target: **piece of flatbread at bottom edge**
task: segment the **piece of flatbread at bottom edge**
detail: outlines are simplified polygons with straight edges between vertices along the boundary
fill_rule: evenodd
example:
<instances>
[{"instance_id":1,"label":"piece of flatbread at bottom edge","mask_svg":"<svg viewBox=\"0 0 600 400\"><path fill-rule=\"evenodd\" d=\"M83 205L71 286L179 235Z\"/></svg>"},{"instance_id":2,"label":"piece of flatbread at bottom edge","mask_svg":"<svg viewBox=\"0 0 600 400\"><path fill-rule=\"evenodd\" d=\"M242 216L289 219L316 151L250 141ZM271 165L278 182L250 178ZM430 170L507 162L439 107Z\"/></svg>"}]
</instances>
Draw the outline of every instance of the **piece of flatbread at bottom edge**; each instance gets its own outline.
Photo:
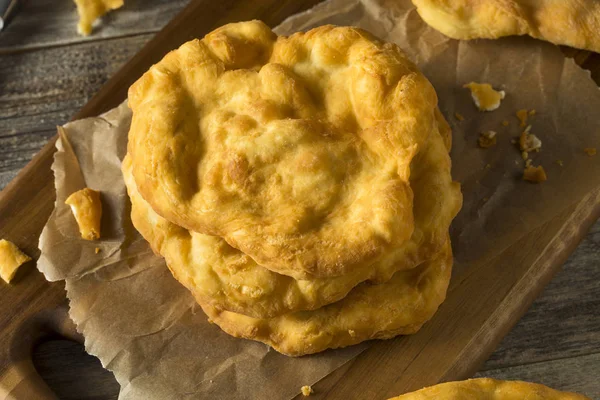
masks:
<instances>
[{"instance_id":1,"label":"piece of flatbread at bottom edge","mask_svg":"<svg viewBox=\"0 0 600 400\"><path fill-rule=\"evenodd\" d=\"M327 349L345 347L372 339L386 339L401 335L413 334L419 330L423 324L431 318L445 298L450 278L453 260L449 238L442 251L432 259L411 270L397 272L388 282L380 284L362 284L353 289L344 299L315 310L296 312L268 319L258 319L227 311L220 311L210 305L200 304L209 319L230 335L259 341L269 345L279 352L291 356L299 356L320 352Z\"/></svg>"},{"instance_id":2,"label":"piece of flatbread at bottom edge","mask_svg":"<svg viewBox=\"0 0 600 400\"><path fill-rule=\"evenodd\" d=\"M579 394L558 391L539 384L520 381L502 381L489 378L480 378L463 381L451 382L439 384L393 398L388 400L427 400L431 399L440 400L461 400L465 399L474 400L520 400L524 399L531 400L591 400L586 397Z\"/></svg>"}]
</instances>

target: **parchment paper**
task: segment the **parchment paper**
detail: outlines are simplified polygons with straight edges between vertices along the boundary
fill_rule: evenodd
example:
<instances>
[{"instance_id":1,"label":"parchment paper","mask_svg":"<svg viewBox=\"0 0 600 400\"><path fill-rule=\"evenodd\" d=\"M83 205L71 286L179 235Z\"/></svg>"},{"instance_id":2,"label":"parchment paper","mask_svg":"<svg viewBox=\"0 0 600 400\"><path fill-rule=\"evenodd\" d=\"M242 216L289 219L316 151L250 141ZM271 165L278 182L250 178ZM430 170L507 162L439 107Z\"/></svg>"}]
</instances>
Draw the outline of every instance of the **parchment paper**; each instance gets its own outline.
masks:
<instances>
[{"instance_id":1,"label":"parchment paper","mask_svg":"<svg viewBox=\"0 0 600 400\"><path fill-rule=\"evenodd\" d=\"M119 167L124 156L131 113L125 104L99 117L73 122L61 127L54 164L57 194L56 208L40 237L41 258L37 264L48 280L65 280L73 320L85 338L86 350L100 359L122 385L119 399L182 399L186 398L247 399L254 398L289 399L298 393L301 386L314 383L365 349L368 344L297 359L282 356L259 343L231 338L209 323L188 292L172 278L161 258L156 257L130 224L129 205ZM307 12L290 18L275 30L282 35L328 23L360 26L389 41L396 42L414 59L437 89L441 109L453 127L453 176L463 184L464 206L452 227L457 269L490 258L600 185L600 157L588 157L582 149L600 146L600 92L587 71L582 70L552 45L526 38L461 42L449 39L423 24L409 0L330 0ZM68 195L86 185L102 192L104 211L101 242L81 241L74 219L64 202ZM521 133L514 111L522 108L536 109L537 115L531 119L532 131L544 141L541 153L533 155L535 165L543 164L550 180L537 186L520 180L524 164L511 140ZM500 108L492 113L477 112L463 84L472 81L487 82L508 92ZM477 148L478 133L491 129L498 132L498 146L485 150ZM461 123L453 117L457 111L466 117ZM508 127L501 126L503 120L511 121ZM554 162L561 159L563 168Z\"/></svg>"}]
</instances>

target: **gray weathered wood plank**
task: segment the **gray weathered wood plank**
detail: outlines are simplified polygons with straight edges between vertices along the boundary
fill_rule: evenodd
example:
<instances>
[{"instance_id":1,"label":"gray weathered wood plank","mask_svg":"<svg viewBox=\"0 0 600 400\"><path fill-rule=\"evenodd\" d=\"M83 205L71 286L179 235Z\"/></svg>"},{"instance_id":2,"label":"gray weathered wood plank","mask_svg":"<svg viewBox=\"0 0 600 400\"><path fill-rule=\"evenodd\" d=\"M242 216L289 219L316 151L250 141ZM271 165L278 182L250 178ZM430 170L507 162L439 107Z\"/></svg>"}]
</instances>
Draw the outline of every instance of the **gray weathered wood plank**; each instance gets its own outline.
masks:
<instances>
[{"instance_id":1,"label":"gray weathered wood plank","mask_svg":"<svg viewBox=\"0 0 600 400\"><path fill-rule=\"evenodd\" d=\"M124 7L108 14L100 20L99 26L94 29L93 34L87 37L83 37L78 34L76 29L78 18L75 5L72 0L31 0L22 2L20 10L4 31L0 33L0 54L31 48L53 46L93 41L110 38L157 32L187 4L190 0L126 0Z\"/></svg>"},{"instance_id":2,"label":"gray weathered wood plank","mask_svg":"<svg viewBox=\"0 0 600 400\"><path fill-rule=\"evenodd\" d=\"M0 136L13 135L17 133L54 129L56 125L65 123L102 85L114 73L151 38L151 33L130 37L111 39L65 46L39 49L1 56L0 67Z\"/></svg>"},{"instance_id":3,"label":"gray weathered wood plank","mask_svg":"<svg viewBox=\"0 0 600 400\"><path fill-rule=\"evenodd\" d=\"M51 130L9 135L0 135L0 189L7 185L16 175L20 169L24 167L39 150L50 138L56 134L56 129Z\"/></svg>"}]
</instances>

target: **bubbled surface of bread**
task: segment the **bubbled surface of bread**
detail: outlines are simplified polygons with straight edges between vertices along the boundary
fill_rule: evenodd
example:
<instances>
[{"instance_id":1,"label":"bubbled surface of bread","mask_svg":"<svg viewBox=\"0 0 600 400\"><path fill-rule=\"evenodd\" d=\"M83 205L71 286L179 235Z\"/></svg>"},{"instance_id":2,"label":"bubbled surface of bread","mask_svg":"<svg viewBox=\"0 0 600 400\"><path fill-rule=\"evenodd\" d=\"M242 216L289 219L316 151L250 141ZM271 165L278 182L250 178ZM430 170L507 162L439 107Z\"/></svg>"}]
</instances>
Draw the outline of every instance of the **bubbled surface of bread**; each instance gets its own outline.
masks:
<instances>
[{"instance_id":1,"label":"bubbled surface of bread","mask_svg":"<svg viewBox=\"0 0 600 400\"><path fill-rule=\"evenodd\" d=\"M343 298L353 287L366 280L385 282L398 270L410 269L435 256L444 245L450 223L460 208L462 198L458 184L452 181L450 174L450 160L447 147L450 143L450 131L442 116L438 113L438 132L431 136L426 148L412 161L410 183L414 193L414 210L415 228L409 240L374 263L370 269L356 269L348 274L336 277L299 280L273 272L259 265L242 252L228 245L222 238L198 233L180 227L159 216L139 194L131 172L131 159L128 155L123 162L123 173L132 205L131 216L134 225L158 254L163 256L174 276L193 293L201 303L211 305L217 309L230 311L258 318L269 318L294 311L315 309Z\"/></svg>"},{"instance_id":2,"label":"bubbled surface of bread","mask_svg":"<svg viewBox=\"0 0 600 400\"><path fill-rule=\"evenodd\" d=\"M278 37L259 21L225 25L200 40L192 40L166 56L129 89L129 104L133 111L128 150L132 160L133 175L141 195L161 217L189 230L220 237L267 269L299 279L339 276L367 268L410 239L414 231L413 192L409 183L411 162L423 150L436 127L436 94L428 81L395 45L384 43L357 28L324 26L288 37Z\"/></svg>"},{"instance_id":3,"label":"bubbled surface of bread","mask_svg":"<svg viewBox=\"0 0 600 400\"><path fill-rule=\"evenodd\" d=\"M230 335L264 342L279 352L291 356L298 356L316 353L326 349L345 347L372 339L385 339L417 332L425 322L431 318L445 298L451 274L452 254L449 239L444 248L434 258L411 270L397 272L388 282L377 285L365 283L353 289L344 299L315 310L291 313L268 319L259 319L226 311L220 311L211 306L200 303L204 311L213 322Z\"/></svg>"},{"instance_id":4,"label":"bubbled surface of bread","mask_svg":"<svg viewBox=\"0 0 600 400\"><path fill-rule=\"evenodd\" d=\"M561 392L539 384L520 381L503 381L486 378L479 378L462 381L443 383L399 396L388 400L428 400L432 399L439 400L591 400L586 397L575 393Z\"/></svg>"},{"instance_id":5,"label":"bubbled surface of bread","mask_svg":"<svg viewBox=\"0 0 600 400\"><path fill-rule=\"evenodd\" d=\"M496 38L512 35L527 35L554 43L600 52L600 2L595 0L431 0L413 0L422 19L437 30L450 37L457 39Z\"/></svg>"}]
</instances>

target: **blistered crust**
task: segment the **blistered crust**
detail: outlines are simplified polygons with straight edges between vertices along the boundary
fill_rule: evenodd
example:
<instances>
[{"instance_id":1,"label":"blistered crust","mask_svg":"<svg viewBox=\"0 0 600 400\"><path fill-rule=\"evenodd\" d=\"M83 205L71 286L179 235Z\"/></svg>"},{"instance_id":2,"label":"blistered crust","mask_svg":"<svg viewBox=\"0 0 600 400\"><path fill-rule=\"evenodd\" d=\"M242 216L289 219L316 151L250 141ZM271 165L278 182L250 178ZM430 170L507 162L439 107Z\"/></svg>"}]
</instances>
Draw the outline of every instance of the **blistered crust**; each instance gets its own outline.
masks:
<instances>
[{"instance_id":1,"label":"blistered crust","mask_svg":"<svg viewBox=\"0 0 600 400\"><path fill-rule=\"evenodd\" d=\"M388 400L491 400L591 400L586 397L575 393L561 392L539 384L519 381L501 381L488 378L480 378L463 381L444 383L422 389L418 391L402 395Z\"/></svg>"},{"instance_id":2,"label":"blistered crust","mask_svg":"<svg viewBox=\"0 0 600 400\"><path fill-rule=\"evenodd\" d=\"M211 306L201 304L204 311L213 322L230 335L264 342L279 352L291 356L298 356L320 352L327 349L345 347L372 339L386 339L401 335L413 334L419 330L424 323L432 317L445 297L451 274L452 254L449 239L443 250L433 259L411 270L397 272L388 282L378 285L365 283L353 289L344 299L315 310L292 313L269 319L258 319L226 311L220 311Z\"/></svg>"},{"instance_id":3,"label":"blistered crust","mask_svg":"<svg viewBox=\"0 0 600 400\"><path fill-rule=\"evenodd\" d=\"M464 40L480 38L492 39L512 35L527 35L554 43L600 52L600 2L593 0L427 0L413 0L419 14L430 26L450 37Z\"/></svg>"},{"instance_id":4,"label":"blistered crust","mask_svg":"<svg viewBox=\"0 0 600 400\"><path fill-rule=\"evenodd\" d=\"M155 252L164 256L174 276L204 304L209 304L218 309L231 311L259 318L268 318L294 311L314 309L341 299L354 287L365 280L385 282L398 270L409 269L434 256L442 248L451 221L460 208L462 199L459 185L452 181L450 174L450 160L447 152L450 144L450 130L439 113L440 134L433 134L427 147L411 164L411 184L415 198L415 229L410 240L383 257L368 269L358 269L339 277L298 280L271 271L256 264L250 257L230 246L222 238L191 232L173 224L156 214L139 194L131 174L131 160L128 155L123 162L123 172L132 204L131 216L134 226L151 245Z\"/></svg>"},{"instance_id":5,"label":"blistered crust","mask_svg":"<svg viewBox=\"0 0 600 400\"><path fill-rule=\"evenodd\" d=\"M259 21L225 25L201 39L189 42L167 55L129 89L129 103L133 111L128 150L132 158L133 174L141 195L162 217L189 230L219 236L266 268L299 279L339 276L368 266L409 239L413 232L413 193L409 186L411 160L421 151L436 127L435 116L437 97L429 82L395 45L384 43L356 28L324 26L288 37L278 37Z\"/></svg>"}]
</instances>

